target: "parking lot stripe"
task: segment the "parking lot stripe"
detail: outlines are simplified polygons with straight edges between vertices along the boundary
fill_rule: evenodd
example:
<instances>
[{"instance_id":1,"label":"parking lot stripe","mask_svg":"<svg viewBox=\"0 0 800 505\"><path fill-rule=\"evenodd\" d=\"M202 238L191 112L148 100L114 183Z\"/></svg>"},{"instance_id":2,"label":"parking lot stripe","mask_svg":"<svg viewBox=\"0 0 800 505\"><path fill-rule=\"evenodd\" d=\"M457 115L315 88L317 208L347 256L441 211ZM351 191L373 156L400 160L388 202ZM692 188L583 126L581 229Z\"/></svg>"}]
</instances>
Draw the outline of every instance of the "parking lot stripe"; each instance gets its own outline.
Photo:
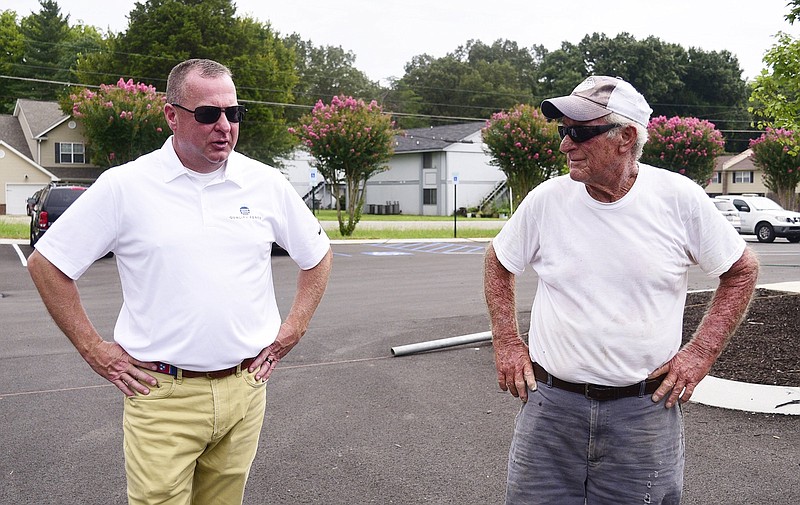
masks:
<instances>
[{"instance_id":1,"label":"parking lot stripe","mask_svg":"<svg viewBox=\"0 0 800 505\"><path fill-rule=\"evenodd\" d=\"M22 264L22 266L27 268L27 260L17 244L12 244L13 249L15 250Z\"/></svg>"}]
</instances>

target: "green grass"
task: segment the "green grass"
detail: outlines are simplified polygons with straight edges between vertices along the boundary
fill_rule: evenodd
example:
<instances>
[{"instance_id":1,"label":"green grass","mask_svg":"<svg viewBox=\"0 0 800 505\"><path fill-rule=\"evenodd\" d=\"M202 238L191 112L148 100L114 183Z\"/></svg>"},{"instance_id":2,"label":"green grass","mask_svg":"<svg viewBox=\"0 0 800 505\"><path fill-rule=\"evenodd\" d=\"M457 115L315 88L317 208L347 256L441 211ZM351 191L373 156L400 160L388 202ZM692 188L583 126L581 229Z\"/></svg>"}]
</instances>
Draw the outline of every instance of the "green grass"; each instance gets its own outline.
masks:
<instances>
[{"instance_id":1,"label":"green grass","mask_svg":"<svg viewBox=\"0 0 800 505\"><path fill-rule=\"evenodd\" d=\"M405 239L436 239L453 238L453 228L417 229L359 229L358 225L350 237L342 237L338 230L327 230L328 237L333 240L382 240ZM500 228L494 229L486 229L463 227L459 226L457 230L457 238L464 238L476 239L485 238L493 238L498 233Z\"/></svg>"},{"instance_id":2,"label":"green grass","mask_svg":"<svg viewBox=\"0 0 800 505\"><path fill-rule=\"evenodd\" d=\"M441 221L442 226L432 229L395 229L391 228L369 229L357 226L352 236L348 237L341 237L338 228L326 231L330 238L335 240L344 239L379 240L404 239L434 239L453 238L453 218L445 216L376 215L375 215L362 215L362 221ZM18 219L10 219L0 215L0 238L13 239L28 239L29 225L27 221L22 222ZM486 229L470 227L466 218L460 218L457 223L457 238L493 238L498 232L505 221L497 220L497 228ZM326 211L317 211L317 218L321 221L336 221L336 211L324 210Z\"/></svg>"},{"instance_id":3,"label":"green grass","mask_svg":"<svg viewBox=\"0 0 800 505\"><path fill-rule=\"evenodd\" d=\"M29 223L20 223L2 219L0 219L0 238L17 239L27 239L29 231Z\"/></svg>"},{"instance_id":4,"label":"green grass","mask_svg":"<svg viewBox=\"0 0 800 505\"><path fill-rule=\"evenodd\" d=\"M453 216L436 216L408 215L404 214L390 215L362 214L361 221L434 221L453 222ZM321 221L337 221L337 214L335 210L316 210L315 215ZM490 220L501 221L499 218L482 218L480 219L488 221ZM468 218L463 218L459 217L459 221ZM343 212L345 219L347 214Z\"/></svg>"}]
</instances>

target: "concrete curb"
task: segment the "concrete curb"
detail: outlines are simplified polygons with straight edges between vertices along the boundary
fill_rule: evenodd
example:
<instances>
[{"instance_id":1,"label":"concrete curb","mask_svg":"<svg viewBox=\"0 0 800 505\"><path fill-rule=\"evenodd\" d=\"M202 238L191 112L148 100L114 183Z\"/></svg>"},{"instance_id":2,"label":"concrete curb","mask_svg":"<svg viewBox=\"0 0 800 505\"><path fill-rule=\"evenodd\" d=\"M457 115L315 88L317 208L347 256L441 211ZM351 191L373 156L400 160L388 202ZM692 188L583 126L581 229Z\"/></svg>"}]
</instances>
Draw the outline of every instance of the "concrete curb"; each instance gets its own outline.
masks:
<instances>
[{"instance_id":1,"label":"concrete curb","mask_svg":"<svg viewBox=\"0 0 800 505\"><path fill-rule=\"evenodd\" d=\"M727 380L707 375L697 386L690 401L710 406L742 411L772 414L800 415L800 387L794 387L754 384Z\"/></svg>"},{"instance_id":2,"label":"concrete curb","mask_svg":"<svg viewBox=\"0 0 800 505\"><path fill-rule=\"evenodd\" d=\"M794 387L754 384L728 380L707 375L697 386L690 401L710 406L743 411L773 414L800 415L800 387ZM778 283L759 285L758 288L789 292L800 293L800 282L784 282Z\"/></svg>"}]
</instances>

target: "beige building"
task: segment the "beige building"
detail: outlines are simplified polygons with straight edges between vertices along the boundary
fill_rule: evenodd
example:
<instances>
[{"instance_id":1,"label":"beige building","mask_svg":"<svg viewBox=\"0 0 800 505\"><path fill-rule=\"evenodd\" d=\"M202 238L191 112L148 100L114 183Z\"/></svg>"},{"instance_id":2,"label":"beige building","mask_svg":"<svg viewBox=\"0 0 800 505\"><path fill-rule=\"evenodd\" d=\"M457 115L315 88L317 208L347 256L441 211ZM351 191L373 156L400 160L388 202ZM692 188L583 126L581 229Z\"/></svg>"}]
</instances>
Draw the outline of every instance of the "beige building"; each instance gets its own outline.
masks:
<instances>
[{"instance_id":1,"label":"beige building","mask_svg":"<svg viewBox=\"0 0 800 505\"><path fill-rule=\"evenodd\" d=\"M0 115L0 214L26 214L26 201L35 191L51 182L92 183L102 170L88 163L83 127L79 120L63 113L56 102L43 102L19 99L12 115Z\"/></svg>"},{"instance_id":2,"label":"beige building","mask_svg":"<svg viewBox=\"0 0 800 505\"><path fill-rule=\"evenodd\" d=\"M763 183L763 171L753 163L751 156L752 150L748 149L738 155L725 155L717 157L711 183L705 188L707 193L712 196L730 194L755 194L761 196L770 196L770 191ZM800 187L795 191L800 194Z\"/></svg>"}]
</instances>

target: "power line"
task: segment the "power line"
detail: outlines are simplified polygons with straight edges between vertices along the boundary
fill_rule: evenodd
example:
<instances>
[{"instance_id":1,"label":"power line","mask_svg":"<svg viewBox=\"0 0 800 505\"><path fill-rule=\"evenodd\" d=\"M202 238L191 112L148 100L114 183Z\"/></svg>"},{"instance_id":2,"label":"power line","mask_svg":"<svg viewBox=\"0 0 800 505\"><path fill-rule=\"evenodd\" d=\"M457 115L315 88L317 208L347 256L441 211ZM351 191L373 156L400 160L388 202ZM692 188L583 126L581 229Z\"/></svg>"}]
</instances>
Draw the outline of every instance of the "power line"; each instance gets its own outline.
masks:
<instances>
[{"instance_id":1,"label":"power line","mask_svg":"<svg viewBox=\"0 0 800 505\"><path fill-rule=\"evenodd\" d=\"M483 117L459 116L429 114L409 113L388 111L384 111L384 114L400 117L427 119L450 121L485 121L489 118ZM60 81L4 75L0 74L0 79L6 79L74 87L100 88L100 85L94 85L64 81ZM270 101L240 99L243 104L253 104L280 107L303 109L313 109L314 106L310 105ZM760 130L727 130L718 130L723 133L761 133ZM467 106L463 106L464 108L485 109L491 107ZM463 107L458 105L438 104L427 104L434 105L456 107ZM158 94L164 94L163 92L157 91Z\"/></svg>"}]
</instances>

